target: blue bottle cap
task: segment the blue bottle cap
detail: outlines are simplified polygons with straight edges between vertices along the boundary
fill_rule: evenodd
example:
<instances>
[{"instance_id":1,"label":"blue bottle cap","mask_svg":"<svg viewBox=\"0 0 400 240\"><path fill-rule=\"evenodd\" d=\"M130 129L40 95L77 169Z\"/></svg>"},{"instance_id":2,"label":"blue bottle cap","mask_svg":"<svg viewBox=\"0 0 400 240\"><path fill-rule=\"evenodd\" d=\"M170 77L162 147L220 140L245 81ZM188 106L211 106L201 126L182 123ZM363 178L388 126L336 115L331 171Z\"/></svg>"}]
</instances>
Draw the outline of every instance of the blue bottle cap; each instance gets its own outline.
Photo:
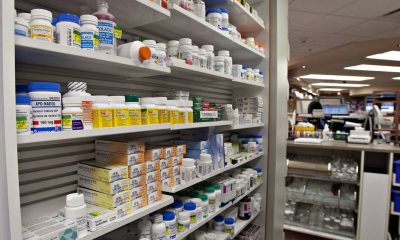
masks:
<instances>
[{"instance_id":1,"label":"blue bottle cap","mask_svg":"<svg viewBox=\"0 0 400 240\"><path fill-rule=\"evenodd\" d=\"M67 13L60 13L57 17L57 22L70 22L78 24L80 24L80 22L79 17L73 14Z\"/></svg>"},{"instance_id":2,"label":"blue bottle cap","mask_svg":"<svg viewBox=\"0 0 400 240\"><path fill-rule=\"evenodd\" d=\"M256 167L255 169L258 173L262 172L262 169L260 167Z\"/></svg>"},{"instance_id":3,"label":"blue bottle cap","mask_svg":"<svg viewBox=\"0 0 400 240\"><path fill-rule=\"evenodd\" d=\"M248 144L249 141L245 140L240 143L244 144Z\"/></svg>"},{"instance_id":4,"label":"blue bottle cap","mask_svg":"<svg viewBox=\"0 0 400 240\"><path fill-rule=\"evenodd\" d=\"M225 8L220 8L221 13L225 13L229 14L229 10Z\"/></svg>"},{"instance_id":5,"label":"blue bottle cap","mask_svg":"<svg viewBox=\"0 0 400 240\"><path fill-rule=\"evenodd\" d=\"M30 105L30 100L29 96L23 95L17 95L16 98L16 104L19 105Z\"/></svg>"},{"instance_id":6,"label":"blue bottle cap","mask_svg":"<svg viewBox=\"0 0 400 240\"><path fill-rule=\"evenodd\" d=\"M164 212L163 213L163 220L166 221L172 221L175 217L175 216L174 212L170 211L166 211Z\"/></svg>"},{"instance_id":7,"label":"blue bottle cap","mask_svg":"<svg viewBox=\"0 0 400 240\"><path fill-rule=\"evenodd\" d=\"M246 70L247 68L247 66L242 66L242 69Z\"/></svg>"},{"instance_id":8,"label":"blue bottle cap","mask_svg":"<svg viewBox=\"0 0 400 240\"><path fill-rule=\"evenodd\" d=\"M224 222L224 216L221 215L217 215L214 219L215 222Z\"/></svg>"},{"instance_id":9,"label":"blue bottle cap","mask_svg":"<svg viewBox=\"0 0 400 240\"><path fill-rule=\"evenodd\" d=\"M211 13L220 13L221 15L221 13L220 9L216 8L212 8L214 9L209 9L206 11L206 15L210 14Z\"/></svg>"},{"instance_id":10,"label":"blue bottle cap","mask_svg":"<svg viewBox=\"0 0 400 240\"><path fill-rule=\"evenodd\" d=\"M49 82L31 82L28 86L28 88L29 92L36 91L47 91L56 92L60 92L61 88L61 86L59 83Z\"/></svg>"},{"instance_id":11,"label":"blue bottle cap","mask_svg":"<svg viewBox=\"0 0 400 240\"><path fill-rule=\"evenodd\" d=\"M184 203L184 210L189 211L195 210L196 208L196 204L192 202L188 202Z\"/></svg>"},{"instance_id":12,"label":"blue bottle cap","mask_svg":"<svg viewBox=\"0 0 400 240\"><path fill-rule=\"evenodd\" d=\"M225 218L225 224L231 225L234 224L234 219L229 217L227 218Z\"/></svg>"},{"instance_id":13,"label":"blue bottle cap","mask_svg":"<svg viewBox=\"0 0 400 240\"><path fill-rule=\"evenodd\" d=\"M255 138L262 138L264 136L260 134L255 134L257 135L252 135L254 139Z\"/></svg>"},{"instance_id":14,"label":"blue bottle cap","mask_svg":"<svg viewBox=\"0 0 400 240\"><path fill-rule=\"evenodd\" d=\"M28 85L26 84L16 84L16 93L27 93L28 91Z\"/></svg>"},{"instance_id":15,"label":"blue bottle cap","mask_svg":"<svg viewBox=\"0 0 400 240\"><path fill-rule=\"evenodd\" d=\"M171 206L173 208L179 208L183 207L183 203L181 201L175 200Z\"/></svg>"}]
</instances>

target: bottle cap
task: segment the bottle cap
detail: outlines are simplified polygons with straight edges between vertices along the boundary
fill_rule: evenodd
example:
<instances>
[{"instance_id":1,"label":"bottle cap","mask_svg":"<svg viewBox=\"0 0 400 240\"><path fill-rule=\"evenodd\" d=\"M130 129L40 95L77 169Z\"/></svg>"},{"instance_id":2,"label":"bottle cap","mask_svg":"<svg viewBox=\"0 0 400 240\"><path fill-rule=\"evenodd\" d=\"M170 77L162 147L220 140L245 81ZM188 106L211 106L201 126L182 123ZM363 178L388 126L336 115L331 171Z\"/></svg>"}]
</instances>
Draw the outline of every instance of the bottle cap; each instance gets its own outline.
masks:
<instances>
[{"instance_id":1,"label":"bottle cap","mask_svg":"<svg viewBox=\"0 0 400 240\"><path fill-rule=\"evenodd\" d=\"M212 45L202 45L202 47L200 48L205 49L208 51L209 51L213 52L214 50L214 46Z\"/></svg>"},{"instance_id":2,"label":"bottle cap","mask_svg":"<svg viewBox=\"0 0 400 240\"><path fill-rule=\"evenodd\" d=\"M154 40L143 40L142 43L150 47L151 47L155 48L156 46L156 41Z\"/></svg>"},{"instance_id":3,"label":"bottle cap","mask_svg":"<svg viewBox=\"0 0 400 240\"><path fill-rule=\"evenodd\" d=\"M229 217L227 218L225 218L225 224L231 225L234 224L234 219Z\"/></svg>"},{"instance_id":4,"label":"bottle cap","mask_svg":"<svg viewBox=\"0 0 400 240\"><path fill-rule=\"evenodd\" d=\"M225 8L220 8L219 10L223 13L228 13L229 15L229 10Z\"/></svg>"},{"instance_id":5,"label":"bottle cap","mask_svg":"<svg viewBox=\"0 0 400 240\"><path fill-rule=\"evenodd\" d=\"M179 220L188 220L190 218L190 214L187 212L183 211L178 213Z\"/></svg>"},{"instance_id":6,"label":"bottle cap","mask_svg":"<svg viewBox=\"0 0 400 240\"><path fill-rule=\"evenodd\" d=\"M165 53L166 49L166 44L164 43L157 43L156 45L156 49L159 50L164 51Z\"/></svg>"},{"instance_id":7,"label":"bottle cap","mask_svg":"<svg viewBox=\"0 0 400 240\"><path fill-rule=\"evenodd\" d=\"M225 58L224 56L215 56L215 61L218 62L224 62Z\"/></svg>"},{"instance_id":8,"label":"bottle cap","mask_svg":"<svg viewBox=\"0 0 400 240\"><path fill-rule=\"evenodd\" d=\"M194 198L198 197L199 193L194 191L190 191L188 194L188 195L190 198Z\"/></svg>"},{"instance_id":9,"label":"bottle cap","mask_svg":"<svg viewBox=\"0 0 400 240\"><path fill-rule=\"evenodd\" d=\"M210 14L211 13L220 13L221 15L221 10L217 8L212 8L214 9L209 9L206 11L206 15Z\"/></svg>"},{"instance_id":10,"label":"bottle cap","mask_svg":"<svg viewBox=\"0 0 400 240\"><path fill-rule=\"evenodd\" d=\"M81 206L85 204L84 201L84 196L83 194L75 193L71 193L73 194L68 194L66 197L66 206L71 207L76 207Z\"/></svg>"},{"instance_id":11,"label":"bottle cap","mask_svg":"<svg viewBox=\"0 0 400 240\"><path fill-rule=\"evenodd\" d=\"M208 200L208 196L204 194L200 194L199 196L198 194L198 198L199 198L203 201L207 201Z\"/></svg>"},{"instance_id":12,"label":"bottle cap","mask_svg":"<svg viewBox=\"0 0 400 240\"><path fill-rule=\"evenodd\" d=\"M158 105L166 105L167 101L167 97L155 97L154 99L156 100Z\"/></svg>"},{"instance_id":13,"label":"bottle cap","mask_svg":"<svg viewBox=\"0 0 400 240\"><path fill-rule=\"evenodd\" d=\"M186 202L184 205L184 210L189 211L195 210L196 208L196 204L192 202Z\"/></svg>"},{"instance_id":14,"label":"bottle cap","mask_svg":"<svg viewBox=\"0 0 400 240\"><path fill-rule=\"evenodd\" d=\"M97 26L98 24L98 19L97 17L93 15L85 14L86 15L81 15L80 18L81 24L87 24L85 23L92 24L93 24Z\"/></svg>"},{"instance_id":15,"label":"bottle cap","mask_svg":"<svg viewBox=\"0 0 400 240\"><path fill-rule=\"evenodd\" d=\"M173 106L177 106L177 101L175 100L167 100L167 105Z\"/></svg>"},{"instance_id":16,"label":"bottle cap","mask_svg":"<svg viewBox=\"0 0 400 240\"><path fill-rule=\"evenodd\" d=\"M183 203L180 201L176 200L172 203L171 207L174 208L179 208L183 207Z\"/></svg>"},{"instance_id":17,"label":"bottle cap","mask_svg":"<svg viewBox=\"0 0 400 240\"><path fill-rule=\"evenodd\" d=\"M201 55L205 55L206 53L206 49L202 48L200 49L199 49L198 53Z\"/></svg>"},{"instance_id":18,"label":"bottle cap","mask_svg":"<svg viewBox=\"0 0 400 240\"><path fill-rule=\"evenodd\" d=\"M206 187L205 190L206 193L214 193L214 188L212 187Z\"/></svg>"},{"instance_id":19,"label":"bottle cap","mask_svg":"<svg viewBox=\"0 0 400 240\"><path fill-rule=\"evenodd\" d=\"M73 14L67 13L60 13L59 15L58 13L57 20L59 22L70 22L75 23L79 25L80 24L79 17Z\"/></svg>"},{"instance_id":20,"label":"bottle cap","mask_svg":"<svg viewBox=\"0 0 400 240\"><path fill-rule=\"evenodd\" d=\"M230 52L227 50L222 50L218 51L218 53L219 56L229 57L230 56Z\"/></svg>"},{"instance_id":21,"label":"bottle cap","mask_svg":"<svg viewBox=\"0 0 400 240\"><path fill-rule=\"evenodd\" d=\"M188 38L183 38L179 39L179 45L192 45L192 39Z\"/></svg>"},{"instance_id":22,"label":"bottle cap","mask_svg":"<svg viewBox=\"0 0 400 240\"><path fill-rule=\"evenodd\" d=\"M31 12L31 19L34 19L41 18L45 19L49 21L52 21L52 13L50 11L43 9L32 9Z\"/></svg>"},{"instance_id":23,"label":"bottle cap","mask_svg":"<svg viewBox=\"0 0 400 240\"><path fill-rule=\"evenodd\" d=\"M47 91L56 92L60 92L61 88L61 86L59 83L49 82L31 82L28 86L28 88L29 92L36 91Z\"/></svg>"},{"instance_id":24,"label":"bottle cap","mask_svg":"<svg viewBox=\"0 0 400 240\"><path fill-rule=\"evenodd\" d=\"M193 105L193 101L191 100L186 100L186 106L191 108Z\"/></svg>"},{"instance_id":25,"label":"bottle cap","mask_svg":"<svg viewBox=\"0 0 400 240\"><path fill-rule=\"evenodd\" d=\"M69 82L67 86L68 90L71 91L82 91L82 92L86 91L87 87L87 83L85 82Z\"/></svg>"},{"instance_id":26,"label":"bottle cap","mask_svg":"<svg viewBox=\"0 0 400 240\"><path fill-rule=\"evenodd\" d=\"M175 40L172 40L168 42L167 45L169 47L178 47L179 45L179 41Z\"/></svg>"},{"instance_id":27,"label":"bottle cap","mask_svg":"<svg viewBox=\"0 0 400 240\"><path fill-rule=\"evenodd\" d=\"M139 98L137 96L133 95L125 95L125 102L139 102Z\"/></svg>"},{"instance_id":28,"label":"bottle cap","mask_svg":"<svg viewBox=\"0 0 400 240\"><path fill-rule=\"evenodd\" d=\"M175 219L175 213L171 211L167 211L163 212L163 220L166 221L171 221Z\"/></svg>"},{"instance_id":29,"label":"bottle cap","mask_svg":"<svg viewBox=\"0 0 400 240\"><path fill-rule=\"evenodd\" d=\"M242 144L248 144L249 141L245 140L240 143Z\"/></svg>"},{"instance_id":30,"label":"bottle cap","mask_svg":"<svg viewBox=\"0 0 400 240\"><path fill-rule=\"evenodd\" d=\"M96 96L92 96L92 98L94 102L103 103L108 103L110 102L110 98L108 96L102 95L98 95Z\"/></svg>"},{"instance_id":31,"label":"bottle cap","mask_svg":"<svg viewBox=\"0 0 400 240\"><path fill-rule=\"evenodd\" d=\"M140 98L140 103L143 104L156 104L157 101L153 98L151 97L142 97L144 98Z\"/></svg>"},{"instance_id":32,"label":"bottle cap","mask_svg":"<svg viewBox=\"0 0 400 240\"><path fill-rule=\"evenodd\" d=\"M206 162L211 161L212 161L212 158L210 154L200 154L200 161L208 161Z\"/></svg>"},{"instance_id":33,"label":"bottle cap","mask_svg":"<svg viewBox=\"0 0 400 240\"><path fill-rule=\"evenodd\" d=\"M142 62L151 58L151 51L149 47L147 46L143 46L139 48L139 60Z\"/></svg>"},{"instance_id":34,"label":"bottle cap","mask_svg":"<svg viewBox=\"0 0 400 240\"><path fill-rule=\"evenodd\" d=\"M28 85L26 84L17 84L16 87L16 93L27 93L29 92L28 87Z\"/></svg>"},{"instance_id":35,"label":"bottle cap","mask_svg":"<svg viewBox=\"0 0 400 240\"><path fill-rule=\"evenodd\" d=\"M224 220L224 216L220 215L216 215L218 216L214 217L214 221L219 222L223 222Z\"/></svg>"},{"instance_id":36,"label":"bottle cap","mask_svg":"<svg viewBox=\"0 0 400 240\"><path fill-rule=\"evenodd\" d=\"M191 158L183 158L182 163L183 166L186 167L191 167L195 165L195 160Z\"/></svg>"},{"instance_id":37,"label":"bottle cap","mask_svg":"<svg viewBox=\"0 0 400 240\"><path fill-rule=\"evenodd\" d=\"M152 216L154 220L154 223L161 223L163 220L163 215L161 214L157 214L159 213L155 214Z\"/></svg>"},{"instance_id":38,"label":"bottle cap","mask_svg":"<svg viewBox=\"0 0 400 240\"><path fill-rule=\"evenodd\" d=\"M214 189L215 190L220 190L221 188L219 183L216 183L212 184L212 186Z\"/></svg>"},{"instance_id":39,"label":"bottle cap","mask_svg":"<svg viewBox=\"0 0 400 240\"><path fill-rule=\"evenodd\" d=\"M28 28L30 27L30 25L28 21L28 20L25 19L20 17L15 17L14 22L17 24L24 26Z\"/></svg>"},{"instance_id":40,"label":"bottle cap","mask_svg":"<svg viewBox=\"0 0 400 240\"><path fill-rule=\"evenodd\" d=\"M22 18L28 21L32 20L31 19L31 15L30 13L22 12L20 13L19 14L18 12L17 17Z\"/></svg>"},{"instance_id":41,"label":"bottle cap","mask_svg":"<svg viewBox=\"0 0 400 240\"><path fill-rule=\"evenodd\" d=\"M111 96L109 97L112 102L117 103L125 103L125 96Z\"/></svg>"},{"instance_id":42,"label":"bottle cap","mask_svg":"<svg viewBox=\"0 0 400 240\"><path fill-rule=\"evenodd\" d=\"M30 100L29 96L23 95L17 95L16 98L16 104L19 105L30 105Z\"/></svg>"},{"instance_id":43,"label":"bottle cap","mask_svg":"<svg viewBox=\"0 0 400 240\"><path fill-rule=\"evenodd\" d=\"M197 198L192 198L191 201L192 202L196 204L196 206L200 206L199 205L202 201L200 198L196 197ZM197 197L199 195L198 193Z\"/></svg>"},{"instance_id":44,"label":"bottle cap","mask_svg":"<svg viewBox=\"0 0 400 240\"><path fill-rule=\"evenodd\" d=\"M257 172L258 173L262 172L262 169L260 167L256 167L255 169Z\"/></svg>"}]
</instances>

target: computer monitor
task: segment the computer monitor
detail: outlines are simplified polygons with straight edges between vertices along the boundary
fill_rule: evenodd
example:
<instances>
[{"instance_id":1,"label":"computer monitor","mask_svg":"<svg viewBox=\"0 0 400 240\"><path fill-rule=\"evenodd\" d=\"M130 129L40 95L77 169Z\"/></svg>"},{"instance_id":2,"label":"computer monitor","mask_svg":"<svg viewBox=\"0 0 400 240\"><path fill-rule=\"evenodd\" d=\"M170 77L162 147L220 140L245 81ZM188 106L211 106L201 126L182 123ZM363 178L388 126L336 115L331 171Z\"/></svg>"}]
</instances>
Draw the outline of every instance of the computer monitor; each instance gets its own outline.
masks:
<instances>
[{"instance_id":1,"label":"computer monitor","mask_svg":"<svg viewBox=\"0 0 400 240\"><path fill-rule=\"evenodd\" d=\"M346 104L341 104L339 105L324 105L323 108L325 114L328 115L348 115L349 112L348 107Z\"/></svg>"}]
</instances>

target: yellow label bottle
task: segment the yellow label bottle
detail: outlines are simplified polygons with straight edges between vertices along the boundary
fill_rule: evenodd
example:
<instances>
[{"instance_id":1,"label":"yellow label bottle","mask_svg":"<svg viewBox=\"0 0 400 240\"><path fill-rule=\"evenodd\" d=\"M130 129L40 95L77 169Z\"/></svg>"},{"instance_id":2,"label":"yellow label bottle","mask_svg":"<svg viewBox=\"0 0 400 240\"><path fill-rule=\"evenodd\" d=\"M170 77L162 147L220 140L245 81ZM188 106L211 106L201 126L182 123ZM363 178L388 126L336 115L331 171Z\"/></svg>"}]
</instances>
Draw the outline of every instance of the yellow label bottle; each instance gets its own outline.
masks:
<instances>
[{"instance_id":1,"label":"yellow label bottle","mask_svg":"<svg viewBox=\"0 0 400 240\"><path fill-rule=\"evenodd\" d=\"M110 98L112 102L113 114L113 126L115 127L119 127L128 126L128 111L127 107L125 103L125 97L123 96L111 96Z\"/></svg>"},{"instance_id":2,"label":"yellow label bottle","mask_svg":"<svg viewBox=\"0 0 400 240\"><path fill-rule=\"evenodd\" d=\"M153 98L148 97L140 99L141 107L142 124L144 125L151 124L157 124L159 123L158 110L155 104L157 101Z\"/></svg>"},{"instance_id":3,"label":"yellow label bottle","mask_svg":"<svg viewBox=\"0 0 400 240\"><path fill-rule=\"evenodd\" d=\"M113 127L113 110L110 104L110 100L108 96L93 96L93 100L94 102L92 107L93 124L93 128L102 128Z\"/></svg>"},{"instance_id":4,"label":"yellow label bottle","mask_svg":"<svg viewBox=\"0 0 400 240\"><path fill-rule=\"evenodd\" d=\"M142 125L141 108L138 102L138 98L137 96L129 95L124 97L126 98L125 99L128 111L128 126L131 126Z\"/></svg>"},{"instance_id":5,"label":"yellow label bottle","mask_svg":"<svg viewBox=\"0 0 400 240\"><path fill-rule=\"evenodd\" d=\"M179 122L179 112L177 107L176 106L177 104L175 100L168 100L167 105L168 103L169 115L169 121L171 125L178 124Z\"/></svg>"},{"instance_id":6,"label":"yellow label bottle","mask_svg":"<svg viewBox=\"0 0 400 240\"><path fill-rule=\"evenodd\" d=\"M158 114L159 124L162 124L169 123L169 113L168 109L166 105L167 101L167 98L165 97L156 97L156 102L157 100L156 106L158 110Z\"/></svg>"}]
</instances>

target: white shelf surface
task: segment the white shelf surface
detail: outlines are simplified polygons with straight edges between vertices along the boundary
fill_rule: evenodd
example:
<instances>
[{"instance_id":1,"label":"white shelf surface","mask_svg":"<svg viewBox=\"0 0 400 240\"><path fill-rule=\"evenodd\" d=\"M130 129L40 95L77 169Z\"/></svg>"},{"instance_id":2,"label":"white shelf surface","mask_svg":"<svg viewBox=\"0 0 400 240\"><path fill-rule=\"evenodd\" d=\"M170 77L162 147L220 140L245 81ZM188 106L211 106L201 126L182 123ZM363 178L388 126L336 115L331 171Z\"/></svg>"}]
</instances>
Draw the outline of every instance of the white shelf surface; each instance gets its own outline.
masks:
<instances>
[{"instance_id":1,"label":"white shelf surface","mask_svg":"<svg viewBox=\"0 0 400 240\"><path fill-rule=\"evenodd\" d=\"M16 62L24 64L52 67L69 70L100 74L130 78L144 77L169 74L171 70L167 67L162 67L155 65L135 65L131 59L97 52L91 52L79 48L67 46L45 41L17 36L15 37L16 51Z\"/></svg>"},{"instance_id":2,"label":"white shelf surface","mask_svg":"<svg viewBox=\"0 0 400 240\"><path fill-rule=\"evenodd\" d=\"M165 207L173 203L174 201L173 197L168 195L163 195L162 200L139 209L139 210L135 211L131 214L124 217L115 221L115 222L108 225L94 232L90 232L85 236L81 238L78 239L81 240L90 240L95 239L102 236L123 226L139 219L149 214Z\"/></svg>"},{"instance_id":3,"label":"white shelf surface","mask_svg":"<svg viewBox=\"0 0 400 240\"><path fill-rule=\"evenodd\" d=\"M200 45L209 44L214 45L215 50L230 50L231 57L237 62L248 60L262 59L266 57L255 49L246 45L239 40L235 40L227 33L225 33L204 20L198 17L191 12L186 10L175 4L170 10L171 14L170 18L166 20L157 22L144 26L139 28L144 31L167 40L177 40L181 38L191 38L194 45Z\"/></svg>"},{"instance_id":4,"label":"white shelf surface","mask_svg":"<svg viewBox=\"0 0 400 240\"><path fill-rule=\"evenodd\" d=\"M239 218L235 225L235 231L234 235L232 239L238 236L243 230L245 228L252 222L253 222L256 217L262 212L262 208L260 211L252 215L250 219L246 220L240 220Z\"/></svg>"},{"instance_id":5,"label":"white shelf surface","mask_svg":"<svg viewBox=\"0 0 400 240\"><path fill-rule=\"evenodd\" d=\"M294 226L289 224L284 224L284 230L288 230L290 231L302 233L310 235L324 238L328 239L337 240L354 240L354 238L342 236L334 234L324 232L310 229L298 226Z\"/></svg>"},{"instance_id":6,"label":"white shelf surface","mask_svg":"<svg viewBox=\"0 0 400 240\"><path fill-rule=\"evenodd\" d=\"M175 193L190 187L201 182L211 178L218 175L222 173L238 167L254 160L259 157L260 157L265 153L261 152L256 155L238 163L233 165L230 165L224 168L217 170L206 176L200 178L196 178L195 180L188 183L182 184L172 187L163 187L162 190L164 192L171 193Z\"/></svg>"},{"instance_id":7,"label":"white shelf surface","mask_svg":"<svg viewBox=\"0 0 400 240\"><path fill-rule=\"evenodd\" d=\"M400 187L400 183L397 183L396 180L396 173L393 173L392 178L392 184L393 186Z\"/></svg>"},{"instance_id":8,"label":"white shelf surface","mask_svg":"<svg viewBox=\"0 0 400 240\"><path fill-rule=\"evenodd\" d=\"M264 123L259 123L261 124L254 124L244 125L232 126L231 125L230 130L237 130L246 129L255 128L264 127Z\"/></svg>"},{"instance_id":9,"label":"white shelf surface","mask_svg":"<svg viewBox=\"0 0 400 240\"><path fill-rule=\"evenodd\" d=\"M195 225L191 226L189 230L182 233L178 233L177 236L176 240L182 240L189 235L198 229L205 224L212 220L213 218L222 213L228 209L232 206L236 205L241 200L252 192L260 186L262 185L262 182L260 182L244 194L236 199L232 202L219 209L214 213L210 215L206 218L201 220L201 221L196 223Z\"/></svg>"},{"instance_id":10,"label":"white shelf surface","mask_svg":"<svg viewBox=\"0 0 400 240\"><path fill-rule=\"evenodd\" d=\"M199 128L210 127L227 126L232 124L232 121L216 121L212 122L202 122L196 123L180 124L176 124L171 126L171 130L179 130L188 129Z\"/></svg>"},{"instance_id":11,"label":"white shelf surface","mask_svg":"<svg viewBox=\"0 0 400 240\"><path fill-rule=\"evenodd\" d=\"M393 215L400 216L400 212L398 212L394 211L394 202L391 202L390 214Z\"/></svg>"},{"instance_id":12,"label":"white shelf surface","mask_svg":"<svg viewBox=\"0 0 400 240\"><path fill-rule=\"evenodd\" d=\"M242 80L241 79L233 78L232 83L234 88L265 88L265 84L264 83L260 83L252 81Z\"/></svg>"}]
</instances>

